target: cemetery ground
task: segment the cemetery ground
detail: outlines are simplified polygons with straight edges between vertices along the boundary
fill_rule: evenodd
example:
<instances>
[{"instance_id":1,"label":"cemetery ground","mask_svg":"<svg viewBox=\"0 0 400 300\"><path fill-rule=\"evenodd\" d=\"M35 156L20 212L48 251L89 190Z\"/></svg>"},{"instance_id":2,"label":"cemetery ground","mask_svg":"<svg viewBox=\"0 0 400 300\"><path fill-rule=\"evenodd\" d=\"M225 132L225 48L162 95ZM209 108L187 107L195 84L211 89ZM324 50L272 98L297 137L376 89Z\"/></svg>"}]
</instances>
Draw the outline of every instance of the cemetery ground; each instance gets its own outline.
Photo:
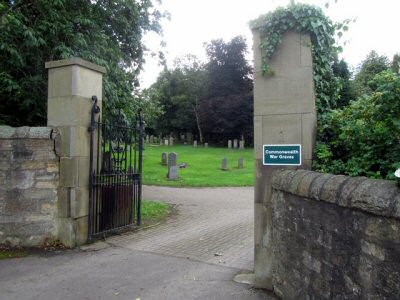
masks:
<instances>
[{"instance_id":1,"label":"cemetery ground","mask_svg":"<svg viewBox=\"0 0 400 300\"><path fill-rule=\"evenodd\" d=\"M194 147L190 145L160 146L154 146L146 144L143 153L143 183L146 185L171 186L180 187L211 187L234 186L254 186L254 152L253 148L242 149L234 149L211 147ZM175 152L178 156L178 165L186 163L187 166L179 169L179 180L168 180L166 176L168 170L167 167L161 164L161 156L163 152L168 153ZM221 170L221 162L226 156L228 163L228 170L225 171ZM242 169L238 168L238 162L239 158L244 158L244 166Z\"/></svg>"}]
</instances>

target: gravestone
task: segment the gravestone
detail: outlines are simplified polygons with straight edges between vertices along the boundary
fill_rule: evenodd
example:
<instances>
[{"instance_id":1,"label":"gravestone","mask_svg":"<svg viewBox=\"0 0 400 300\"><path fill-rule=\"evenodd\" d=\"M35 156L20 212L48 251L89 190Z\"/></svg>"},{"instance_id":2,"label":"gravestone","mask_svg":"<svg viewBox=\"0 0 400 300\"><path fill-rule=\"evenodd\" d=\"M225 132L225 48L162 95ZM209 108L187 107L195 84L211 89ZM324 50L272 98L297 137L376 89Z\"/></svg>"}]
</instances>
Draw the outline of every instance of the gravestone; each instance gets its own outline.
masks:
<instances>
[{"instance_id":1,"label":"gravestone","mask_svg":"<svg viewBox=\"0 0 400 300\"><path fill-rule=\"evenodd\" d=\"M152 145L154 142L154 136L152 135L150 135L150 140L149 141Z\"/></svg>"},{"instance_id":2,"label":"gravestone","mask_svg":"<svg viewBox=\"0 0 400 300\"><path fill-rule=\"evenodd\" d=\"M244 167L244 160L242 157L238 159L238 168L241 169Z\"/></svg>"},{"instance_id":3,"label":"gravestone","mask_svg":"<svg viewBox=\"0 0 400 300\"><path fill-rule=\"evenodd\" d=\"M197 141L196 139L193 143L193 145L196 149L197 145Z\"/></svg>"},{"instance_id":4,"label":"gravestone","mask_svg":"<svg viewBox=\"0 0 400 300\"><path fill-rule=\"evenodd\" d=\"M172 136L169 138L169 146L173 146L174 144L174 140Z\"/></svg>"},{"instance_id":5,"label":"gravestone","mask_svg":"<svg viewBox=\"0 0 400 300\"><path fill-rule=\"evenodd\" d=\"M228 148L231 149L232 147L232 140L228 140Z\"/></svg>"},{"instance_id":6,"label":"gravestone","mask_svg":"<svg viewBox=\"0 0 400 300\"><path fill-rule=\"evenodd\" d=\"M239 140L235 139L233 141L233 148L236 149L238 148L238 141Z\"/></svg>"},{"instance_id":7,"label":"gravestone","mask_svg":"<svg viewBox=\"0 0 400 300\"><path fill-rule=\"evenodd\" d=\"M161 160L161 164L163 165L167 165L168 163L168 159L167 155L169 155L165 152L163 152L162 155Z\"/></svg>"},{"instance_id":8,"label":"gravestone","mask_svg":"<svg viewBox=\"0 0 400 300\"><path fill-rule=\"evenodd\" d=\"M227 158L226 157L222 159L221 170L226 171L228 170L227 162Z\"/></svg>"},{"instance_id":9,"label":"gravestone","mask_svg":"<svg viewBox=\"0 0 400 300\"><path fill-rule=\"evenodd\" d=\"M167 146L169 145L169 140L167 139L164 140L164 145Z\"/></svg>"},{"instance_id":10,"label":"gravestone","mask_svg":"<svg viewBox=\"0 0 400 300\"><path fill-rule=\"evenodd\" d=\"M204 147L207 148L208 148L208 143L204 143Z\"/></svg>"},{"instance_id":11,"label":"gravestone","mask_svg":"<svg viewBox=\"0 0 400 300\"><path fill-rule=\"evenodd\" d=\"M179 179L179 166L170 166L168 170L168 172L167 176L168 180L175 180Z\"/></svg>"},{"instance_id":12,"label":"gravestone","mask_svg":"<svg viewBox=\"0 0 400 300\"><path fill-rule=\"evenodd\" d=\"M245 141L244 140L240 140L239 143L239 149L244 150Z\"/></svg>"},{"instance_id":13,"label":"gravestone","mask_svg":"<svg viewBox=\"0 0 400 300\"><path fill-rule=\"evenodd\" d=\"M163 141L161 136L159 139L159 145L162 146L163 145Z\"/></svg>"},{"instance_id":14,"label":"gravestone","mask_svg":"<svg viewBox=\"0 0 400 300\"><path fill-rule=\"evenodd\" d=\"M150 138L149 135L146 135L146 143L149 143L150 142Z\"/></svg>"},{"instance_id":15,"label":"gravestone","mask_svg":"<svg viewBox=\"0 0 400 300\"><path fill-rule=\"evenodd\" d=\"M177 166L177 163L178 157L177 153L173 152L168 154L168 165L169 167L173 166Z\"/></svg>"}]
</instances>

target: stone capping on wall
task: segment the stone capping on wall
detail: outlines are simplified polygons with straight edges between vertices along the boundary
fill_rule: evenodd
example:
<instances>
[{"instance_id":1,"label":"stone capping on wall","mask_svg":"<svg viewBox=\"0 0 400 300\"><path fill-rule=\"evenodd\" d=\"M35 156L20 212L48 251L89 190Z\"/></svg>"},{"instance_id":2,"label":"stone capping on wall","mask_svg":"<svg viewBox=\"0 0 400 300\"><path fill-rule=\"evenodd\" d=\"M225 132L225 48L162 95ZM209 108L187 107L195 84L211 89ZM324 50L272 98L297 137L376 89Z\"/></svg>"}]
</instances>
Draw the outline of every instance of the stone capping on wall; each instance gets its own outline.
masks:
<instances>
[{"instance_id":1,"label":"stone capping on wall","mask_svg":"<svg viewBox=\"0 0 400 300\"><path fill-rule=\"evenodd\" d=\"M30 127L26 126L20 127L12 127L5 125L0 125L0 139L47 139L54 140L54 149L57 156L60 156L61 142L61 138L59 129L50 127Z\"/></svg>"},{"instance_id":2,"label":"stone capping on wall","mask_svg":"<svg viewBox=\"0 0 400 300\"><path fill-rule=\"evenodd\" d=\"M369 179L365 177L353 177L320 173L306 170L275 170L273 175L272 188L302 197L318 201L323 201L345 207L358 209L375 215L400 219L400 189L394 181L373 179Z\"/></svg>"},{"instance_id":3,"label":"stone capping on wall","mask_svg":"<svg viewBox=\"0 0 400 300\"><path fill-rule=\"evenodd\" d=\"M46 69L53 68L57 68L72 65L78 65L91 70L104 74L106 73L106 68L92 63L77 57L67 59L54 61L47 62L45 63L45 67Z\"/></svg>"}]
</instances>

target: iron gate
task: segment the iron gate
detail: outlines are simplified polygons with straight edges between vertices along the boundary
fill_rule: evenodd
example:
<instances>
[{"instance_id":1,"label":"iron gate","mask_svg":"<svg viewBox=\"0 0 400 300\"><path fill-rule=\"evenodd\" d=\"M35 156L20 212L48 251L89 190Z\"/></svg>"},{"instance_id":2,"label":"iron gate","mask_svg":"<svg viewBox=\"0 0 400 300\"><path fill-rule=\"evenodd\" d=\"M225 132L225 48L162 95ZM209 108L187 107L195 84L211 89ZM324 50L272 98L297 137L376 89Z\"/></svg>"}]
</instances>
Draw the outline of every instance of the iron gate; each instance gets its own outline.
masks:
<instances>
[{"instance_id":1,"label":"iron gate","mask_svg":"<svg viewBox=\"0 0 400 300\"><path fill-rule=\"evenodd\" d=\"M122 122L114 122L113 124L102 122L97 114L101 111L97 103L97 97L93 95L92 99L94 102L91 114L90 141L90 164L89 217L89 239L107 233L135 224L140 225L141 221L142 167L143 127L141 116L139 112L137 119L136 127L131 127Z\"/></svg>"}]
</instances>

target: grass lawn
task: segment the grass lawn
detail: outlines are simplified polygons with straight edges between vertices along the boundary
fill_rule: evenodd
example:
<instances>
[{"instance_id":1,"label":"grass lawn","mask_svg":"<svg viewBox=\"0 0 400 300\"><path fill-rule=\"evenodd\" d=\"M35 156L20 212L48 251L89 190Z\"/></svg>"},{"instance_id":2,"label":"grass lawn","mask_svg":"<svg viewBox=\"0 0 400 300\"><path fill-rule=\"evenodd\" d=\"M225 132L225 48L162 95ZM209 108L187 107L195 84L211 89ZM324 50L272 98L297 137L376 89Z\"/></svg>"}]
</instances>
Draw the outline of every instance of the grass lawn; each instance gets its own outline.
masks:
<instances>
[{"instance_id":1,"label":"grass lawn","mask_svg":"<svg viewBox=\"0 0 400 300\"><path fill-rule=\"evenodd\" d=\"M171 147L163 146L154 146L146 145L143 154L143 183L149 185L178 186L182 187L245 186L254 186L254 153L253 148L243 150L211 147L206 148L202 147L195 148L190 145L179 145ZM175 181L171 181L166 178L167 170L167 166L161 165L161 154L164 152L176 152L178 155L178 164L186 162L188 166L179 170L180 179ZM225 156L228 161L228 171L221 171L221 161ZM238 169L238 158L244 157L244 169Z\"/></svg>"},{"instance_id":2,"label":"grass lawn","mask_svg":"<svg viewBox=\"0 0 400 300\"><path fill-rule=\"evenodd\" d=\"M142 224L145 225L151 225L165 220L172 210L172 206L169 204L163 202L148 200L143 200L142 203Z\"/></svg>"}]
</instances>

